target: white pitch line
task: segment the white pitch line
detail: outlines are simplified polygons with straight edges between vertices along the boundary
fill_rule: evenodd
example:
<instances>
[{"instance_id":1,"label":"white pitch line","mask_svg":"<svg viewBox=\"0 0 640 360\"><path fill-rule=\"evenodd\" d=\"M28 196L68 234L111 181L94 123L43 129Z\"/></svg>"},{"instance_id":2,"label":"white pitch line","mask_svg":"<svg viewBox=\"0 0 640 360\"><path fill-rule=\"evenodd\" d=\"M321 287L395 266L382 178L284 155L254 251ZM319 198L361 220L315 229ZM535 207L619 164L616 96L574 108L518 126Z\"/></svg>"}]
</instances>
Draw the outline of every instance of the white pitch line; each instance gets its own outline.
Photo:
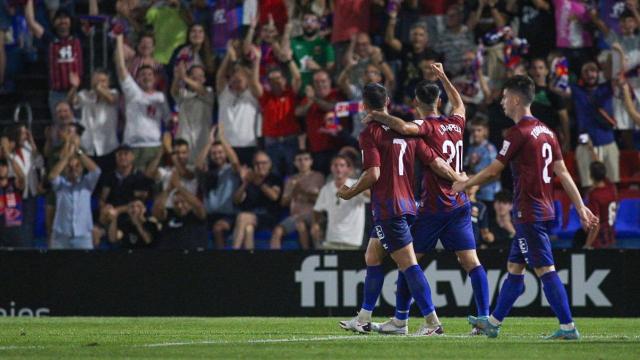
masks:
<instances>
[{"instance_id":1,"label":"white pitch line","mask_svg":"<svg viewBox=\"0 0 640 360\"><path fill-rule=\"evenodd\" d=\"M8 350L35 349L41 349L45 347L41 346L21 346L12 345L8 346L0 346L0 351L4 350Z\"/></svg>"},{"instance_id":2,"label":"white pitch line","mask_svg":"<svg viewBox=\"0 0 640 360\"><path fill-rule=\"evenodd\" d=\"M201 345L236 344L262 344L285 343L306 342L352 340L362 340L371 341L395 339L400 340L420 338L426 337L417 335L399 336L379 336L355 335L339 336L332 336L297 338L261 339L235 340L206 340L200 341L178 342L157 343L138 345L134 345L137 347L167 347L178 346ZM598 335L585 335L581 339L590 340L611 340L615 339L630 340L640 340L640 335L634 336ZM544 340L543 336L529 335L531 336L519 335L507 335L503 337L514 339ZM437 336L434 338L473 338L473 336L467 335L445 335L441 336Z\"/></svg>"}]
</instances>

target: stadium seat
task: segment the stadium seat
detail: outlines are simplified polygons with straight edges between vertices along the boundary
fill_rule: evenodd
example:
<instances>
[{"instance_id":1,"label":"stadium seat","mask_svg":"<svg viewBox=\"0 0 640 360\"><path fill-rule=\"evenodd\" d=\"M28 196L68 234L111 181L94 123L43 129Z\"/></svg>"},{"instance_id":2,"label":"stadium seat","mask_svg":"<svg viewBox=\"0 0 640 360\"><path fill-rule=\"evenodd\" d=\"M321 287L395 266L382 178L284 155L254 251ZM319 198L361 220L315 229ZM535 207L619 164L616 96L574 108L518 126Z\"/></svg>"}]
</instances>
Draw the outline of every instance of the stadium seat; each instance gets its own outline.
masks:
<instances>
[{"instance_id":1,"label":"stadium seat","mask_svg":"<svg viewBox=\"0 0 640 360\"><path fill-rule=\"evenodd\" d=\"M616 238L636 238L640 239L640 199L625 199L620 201L614 227L616 231Z\"/></svg>"}]
</instances>

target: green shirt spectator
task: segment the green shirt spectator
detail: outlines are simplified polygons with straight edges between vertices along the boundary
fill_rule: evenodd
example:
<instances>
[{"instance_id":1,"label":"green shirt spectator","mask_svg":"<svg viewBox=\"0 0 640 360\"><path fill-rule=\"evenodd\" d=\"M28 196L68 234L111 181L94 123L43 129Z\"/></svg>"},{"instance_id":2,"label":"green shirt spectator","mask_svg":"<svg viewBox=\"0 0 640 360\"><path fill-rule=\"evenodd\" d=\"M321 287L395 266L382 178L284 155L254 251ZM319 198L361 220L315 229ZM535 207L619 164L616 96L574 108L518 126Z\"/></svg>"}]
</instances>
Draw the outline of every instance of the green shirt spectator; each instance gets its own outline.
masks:
<instances>
[{"instance_id":1,"label":"green shirt spectator","mask_svg":"<svg viewBox=\"0 0 640 360\"><path fill-rule=\"evenodd\" d=\"M153 7L148 10L145 16L146 23L152 27L155 40L155 45L154 58L159 62L165 65L169 63L172 54L175 49L186 42L188 25L188 13L179 7L179 5L171 6L172 1L168 1L166 5L162 5Z\"/></svg>"},{"instance_id":2,"label":"green shirt spectator","mask_svg":"<svg viewBox=\"0 0 640 360\"><path fill-rule=\"evenodd\" d=\"M318 70L323 69L331 71L335 63L335 55L334 50L330 42L319 34L320 27L320 23L316 14L312 13L306 13L303 18L303 35L293 38L291 42L292 51L297 64L300 70L302 81L301 89L312 83L312 77L314 72Z\"/></svg>"}]
</instances>

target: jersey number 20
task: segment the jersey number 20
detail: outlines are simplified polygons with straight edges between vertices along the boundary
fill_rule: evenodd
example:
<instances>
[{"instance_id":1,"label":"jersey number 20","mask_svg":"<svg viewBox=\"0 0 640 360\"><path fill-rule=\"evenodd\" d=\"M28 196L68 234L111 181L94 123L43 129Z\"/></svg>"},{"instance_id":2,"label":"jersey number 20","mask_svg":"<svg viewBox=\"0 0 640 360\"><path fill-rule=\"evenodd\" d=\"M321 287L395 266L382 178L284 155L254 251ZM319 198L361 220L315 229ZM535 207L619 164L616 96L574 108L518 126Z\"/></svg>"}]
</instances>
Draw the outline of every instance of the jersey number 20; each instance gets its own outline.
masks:
<instances>
[{"instance_id":1,"label":"jersey number 20","mask_svg":"<svg viewBox=\"0 0 640 360\"><path fill-rule=\"evenodd\" d=\"M446 140L443 144L443 148L442 150L444 154L448 154L449 158L446 160L449 165L452 166L455 171L459 173L461 171L462 165L463 142L461 139L454 144L452 140ZM451 165L455 160L455 166Z\"/></svg>"}]
</instances>

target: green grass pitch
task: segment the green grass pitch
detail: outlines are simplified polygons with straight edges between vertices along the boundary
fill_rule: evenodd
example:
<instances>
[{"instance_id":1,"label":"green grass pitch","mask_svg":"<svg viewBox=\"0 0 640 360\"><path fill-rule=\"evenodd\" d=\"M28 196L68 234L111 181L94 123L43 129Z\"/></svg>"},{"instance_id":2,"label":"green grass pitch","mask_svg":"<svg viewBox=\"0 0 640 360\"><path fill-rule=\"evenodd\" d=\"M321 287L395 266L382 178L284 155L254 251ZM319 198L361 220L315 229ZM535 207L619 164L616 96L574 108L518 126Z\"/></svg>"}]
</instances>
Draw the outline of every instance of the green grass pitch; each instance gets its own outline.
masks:
<instances>
[{"instance_id":1,"label":"green grass pitch","mask_svg":"<svg viewBox=\"0 0 640 360\"><path fill-rule=\"evenodd\" d=\"M530 359L640 359L640 319L578 318L576 322L583 336L582 340L577 342L547 341L540 338L556 329L558 323L552 318L508 318L498 339L466 336L470 329L463 318L443 318L446 336L432 338L408 336L357 335L340 329L337 324L339 318L52 318L0 318L0 359L22 358L224 358L280 359L284 358L353 359L398 359L413 358L436 359L507 359L511 360ZM415 331L422 319L412 319L409 330Z\"/></svg>"}]
</instances>

